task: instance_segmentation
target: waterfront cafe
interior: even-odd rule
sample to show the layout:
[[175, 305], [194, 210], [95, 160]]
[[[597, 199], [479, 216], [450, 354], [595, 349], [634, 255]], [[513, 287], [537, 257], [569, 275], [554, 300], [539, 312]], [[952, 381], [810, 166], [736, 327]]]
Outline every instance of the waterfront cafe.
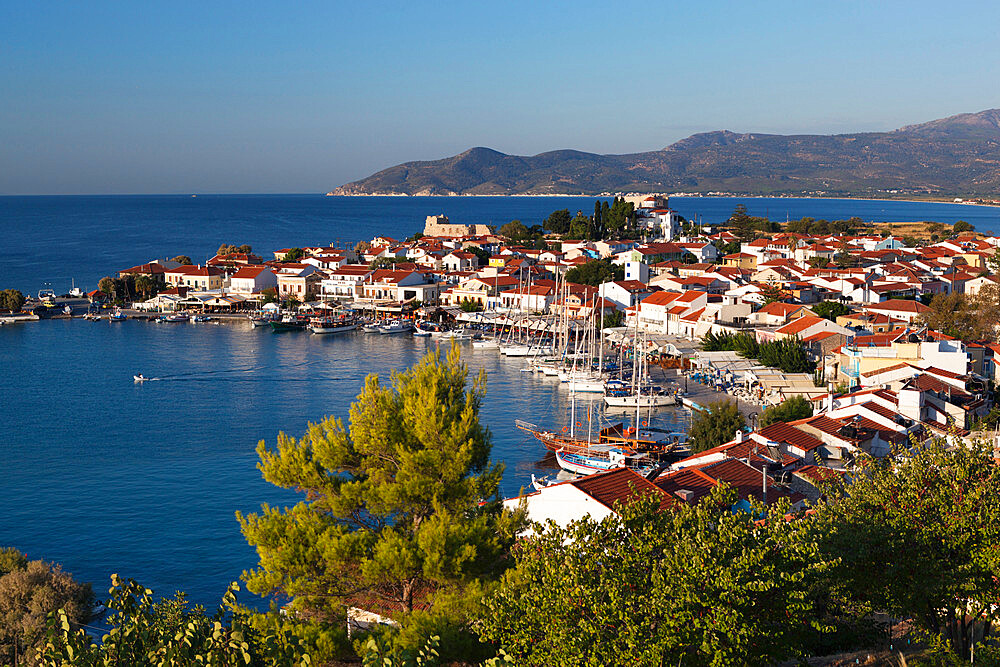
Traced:
[[254, 310], [255, 303], [242, 295], [205, 292], [189, 293], [189, 295], [177, 303], [177, 309], [194, 310], [199, 310], [204, 313], [228, 313]]

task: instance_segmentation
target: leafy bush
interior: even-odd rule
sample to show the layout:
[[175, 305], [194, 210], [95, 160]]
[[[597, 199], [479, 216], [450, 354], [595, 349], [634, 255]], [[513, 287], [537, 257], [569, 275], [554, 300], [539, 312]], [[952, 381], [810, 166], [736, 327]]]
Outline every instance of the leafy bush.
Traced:
[[735, 401], [727, 400], [722, 400], [708, 405], [706, 411], [699, 412], [694, 416], [689, 433], [689, 444], [693, 453], [698, 453], [725, 443], [732, 439], [737, 430], [746, 429], [745, 421]]
[[761, 415], [760, 424], [762, 428], [770, 425], [774, 423], [787, 422], [806, 418], [812, 416], [813, 412], [811, 402], [803, 396], [795, 396], [780, 404], [766, 408]]

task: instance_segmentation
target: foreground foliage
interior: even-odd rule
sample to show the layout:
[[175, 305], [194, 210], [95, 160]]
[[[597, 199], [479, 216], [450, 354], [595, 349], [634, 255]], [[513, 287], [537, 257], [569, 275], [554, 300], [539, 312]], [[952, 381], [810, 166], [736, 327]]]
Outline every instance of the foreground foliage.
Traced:
[[306, 623], [287, 623], [274, 614], [267, 616], [249, 612], [236, 606], [235, 592], [240, 588], [234, 582], [227, 591], [218, 610], [210, 615], [201, 607], [189, 607], [182, 594], [167, 600], [155, 601], [151, 591], [131, 580], [123, 580], [113, 574], [106, 624], [111, 627], [95, 641], [61, 609], [51, 616], [47, 641], [37, 653], [38, 664], [46, 666], [110, 667], [114, 665], [141, 667], [165, 667], [173, 665], [246, 665], [252, 667], [313, 664], [309, 653], [323, 655], [322, 645], [310, 641], [310, 625]]
[[983, 443], [948, 451], [940, 442], [896, 460], [867, 461], [852, 483], [822, 508], [815, 528], [826, 552], [839, 554], [843, 561], [842, 570], [844, 594], [874, 610], [884, 610], [901, 617], [912, 616], [926, 633], [947, 638], [957, 654], [968, 659], [974, 638], [982, 637], [984, 627], [1000, 620], [1000, 471]]
[[91, 616], [93, 597], [90, 585], [76, 582], [70, 574], [63, 572], [60, 566], [38, 560], [30, 560], [15, 548], [0, 549], [0, 664], [32, 664], [33, 649], [43, 643], [49, 615], [61, 609], [68, 620], [78, 624], [87, 622]]
[[307, 618], [339, 623], [348, 605], [389, 616], [403, 626], [394, 639], [404, 648], [418, 649], [429, 635], [440, 635], [442, 656], [473, 657], [483, 648], [468, 628], [487, 590], [503, 571], [506, 555], [519, 526], [517, 517], [503, 513], [498, 491], [503, 466], [489, 462], [490, 434], [479, 422], [478, 413], [485, 387], [485, 374], [480, 374], [466, 391], [467, 370], [454, 346], [445, 359], [433, 351], [409, 371], [392, 375], [391, 386], [383, 386], [376, 375], [371, 375], [350, 411], [350, 429], [334, 417], [310, 426], [301, 439], [279, 434], [276, 451], [259, 444], [260, 469], [268, 482], [304, 493], [304, 500], [285, 510], [265, 506], [262, 515], [237, 516], [247, 541], [258, 549], [259, 568], [244, 575], [249, 590], [261, 595], [277, 595], [291, 600], [291, 609]]
[[562, 529], [551, 523], [545, 531], [519, 544], [515, 550], [516, 567], [507, 573], [499, 590], [487, 603], [489, 610], [483, 622], [483, 634], [503, 646], [519, 665], [710, 665], [765, 664], [799, 656], [812, 637], [829, 628], [817, 621], [811, 594], [813, 584], [832, 563], [820, 556], [816, 543], [805, 535], [804, 524], [780, 519], [788, 506], [754, 510], [770, 519], [760, 524], [744, 513], [730, 511], [736, 494], [719, 490], [697, 506], [683, 505], [672, 511], [660, 511], [658, 499], [651, 496], [619, 509], [620, 518], [597, 522], [586, 518]]

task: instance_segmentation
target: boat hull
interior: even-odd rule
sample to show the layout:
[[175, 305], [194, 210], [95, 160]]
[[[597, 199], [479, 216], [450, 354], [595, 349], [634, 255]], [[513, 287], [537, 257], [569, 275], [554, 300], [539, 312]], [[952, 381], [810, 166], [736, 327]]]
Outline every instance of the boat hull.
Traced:
[[346, 332], [356, 330], [358, 326], [357, 324], [347, 324], [343, 325], [330, 326], [316, 325], [311, 325], [309, 328], [312, 333], [317, 334], [333, 334]]
[[629, 408], [644, 407], [662, 407], [676, 404], [677, 400], [675, 396], [661, 395], [651, 395], [633, 396], [605, 396], [605, 403], [611, 407]]

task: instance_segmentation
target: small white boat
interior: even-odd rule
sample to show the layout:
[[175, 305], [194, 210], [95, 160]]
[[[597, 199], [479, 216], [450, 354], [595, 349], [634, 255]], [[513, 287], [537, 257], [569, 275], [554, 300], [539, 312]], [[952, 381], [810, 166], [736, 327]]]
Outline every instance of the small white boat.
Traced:
[[471, 343], [474, 349], [499, 349], [499, 342], [495, 339], [489, 339], [475, 340]]
[[362, 326], [362, 331], [368, 333], [379, 333], [381, 329], [382, 325], [381, 323], [371, 323]]
[[413, 330], [413, 322], [406, 320], [393, 320], [377, 329], [380, 334], [393, 334], [407, 332]]
[[605, 390], [605, 384], [603, 379], [598, 377], [578, 377], [567, 381], [562, 384], [572, 391], [594, 393], [603, 393]]
[[174, 313], [166, 317], [163, 321], [172, 323], [177, 322], [186, 322], [190, 320], [190, 316], [186, 313]]
[[141, 373], [137, 375], [132, 376], [135, 383], [141, 383], [146, 381], [150, 378], [147, 378], [143, 375]]
[[604, 398], [606, 404], [610, 407], [630, 408], [643, 407], [662, 407], [676, 404], [677, 400], [675, 396], [667, 394], [629, 394], [625, 395], [606, 395]]

